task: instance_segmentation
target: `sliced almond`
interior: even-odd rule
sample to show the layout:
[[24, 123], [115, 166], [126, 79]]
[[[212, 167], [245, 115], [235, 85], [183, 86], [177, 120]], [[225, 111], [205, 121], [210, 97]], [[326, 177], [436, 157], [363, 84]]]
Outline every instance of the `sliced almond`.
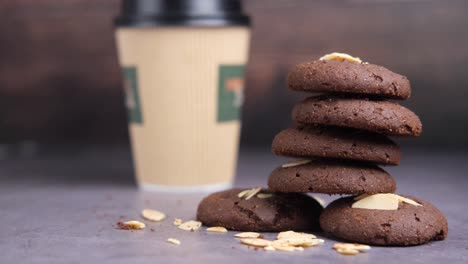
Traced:
[[255, 196], [255, 195], [261, 191], [261, 187], [257, 187], [259, 188], [255, 188], [245, 196], [245, 200], [248, 200]]
[[337, 252], [344, 255], [356, 255], [360, 253], [358, 250], [347, 248], [340, 248], [336, 249]]
[[276, 250], [273, 246], [269, 245], [269, 246], [264, 247], [264, 250], [269, 251], [275, 251]]
[[191, 220], [186, 222], [185, 222], [179, 225], [178, 228], [183, 230], [190, 231], [195, 231], [199, 229], [201, 227], [202, 223], [198, 221]]
[[422, 206], [424, 205], [420, 204], [413, 200], [399, 195], [395, 195], [398, 196], [400, 202], [402, 202], [410, 204], [416, 206]]
[[360, 58], [351, 56], [351, 55], [344, 53], [332, 52], [334, 53], [327, 54], [321, 57], [319, 60], [333, 60], [344, 61], [346, 60], [352, 62], [362, 63], [362, 61]]
[[290, 245], [289, 242], [290, 241], [282, 240], [276, 240], [272, 242], [271, 241], [271, 245], [277, 250], [284, 251], [290, 251], [290, 252], [294, 251], [294, 246]]
[[315, 246], [321, 244], [323, 244], [324, 241], [321, 239], [302, 237], [303, 238], [299, 237], [293, 238], [295, 237], [291, 238], [286, 238], [280, 239], [273, 241], [273, 244], [279, 244], [293, 246], [297, 246], [310, 247]]
[[[358, 200], [352, 204], [352, 208], [370, 209], [383, 210], [397, 210], [400, 202], [407, 203], [416, 206], [422, 206], [422, 205], [408, 198], [403, 197], [399, 195], [391, 193], [382, 193], [380, 194], [368, 195]], [[357, 197], [353, 198], [356, 200]]]
[[239, 193], [238, 193], [237, 197], [238, 195], [238, 198], [242, 198], [247, 194], [252, 191], [250, 190], [252, 189], [246, 189], [248, 190], [244, 190]]
[[283, 251], [291, 252], [295, 251], [295, 247], [293, 246], [278, 244], [274, 244], [272, 245], [276, 250]]
[[284, 238], [286, 239], [281, 239], [273, 241], [273, 243], [282, 244], [292, 246], [301, 246], [305, 244], [311, 243], [313, 242], [312, 240], [314, 239], [302, 238]]
[[277, 239], [294, 238], [316, 238], [316, 236], [312, 234], [305, 233], [292, 231], [286, 231], [278, 233], [277, 238]]
[[239, 241], [241, 241], [241, 243], [251, 246], [260, 247], [264, 247], [272, 245], [272, 243], [271, 241], [259, 238], [243, 238]]
[[237, 196], [242, 199], [248, 200], [255, 196], [256, 194], [260, 192], [262, 188], [260, 187], [256, 187], [258, 188], [254, 188], [241, 191]]
[[257, 196], [258, 198], [263, 199], [269, 198], [273, 196], [273, 194], [269, 193], [258, 193]]
[[324, 242], [324, 240], [322, 239], [313, 239], [312, 241], [308, 242], [306, 242], [300, 246], [307, 247], [312, 247], [323, 244]]
[[302, 165], [307, 164], [311, 162], [311, 160], [307, 159], [301, 159], [303, 160], [298, 160], [287, 163], [282, 165], [281, 167], [284, 168], [292, 167]]
[[182, 243], [177, 239], [173, 238], [169, 238], [168, 237], [167, 242], [177, 245], [179, 245]]
[[304, 248], [300, 246], [294, 248], [296, 249], [294, 250], [299, 251], [304, 251]]
[[177, 226], [178, 226], [183, 223], [183, 220], [179, 218], [175, 218], [173, 224]]
[[335, 249], [352, 249], [360, 251], [367, 251], [371, 249], [372, 248], [368, 245], [353, 243], [335, 243], [333, 247]]
[[272, 246], [277, 245], [288, 246], [290, 245], [288, 240], [284, 239], [279, 239], [281, 240], [275, 240], [271, 242]]
[[395, 196], [387, 194], [374, 194], [361, 199], [353, 203], [351, 207], [354, 208], [366, 209], [385, 210], [396, 210], [398, 209], [399, 201]]
[[127, 230], [138, 230], [143, 229], [147, 226], [145, 224], [139, 221], [133, 220], [125, 222], [118, 222], [117, 224], [117, 228]]
[[142, 217], [147, 220], [157, 222], [161, 221], [166, 218], [166, 215], [164, 213], [157, 210], [149, 209], [144, 209], [141, 214], [142, 214]]
[[260, 237], [261, 234], [256, 232], [241, 232], [243, 233], [238, 233], [234, 235], [235, 237], [242, 238], [256, 238]]
[[206, 229], [206, 231], [211, 232], [225, 233], [229, 231], [225, 228], [220, 226], [216, 226], [214, 227], [210, 227]]

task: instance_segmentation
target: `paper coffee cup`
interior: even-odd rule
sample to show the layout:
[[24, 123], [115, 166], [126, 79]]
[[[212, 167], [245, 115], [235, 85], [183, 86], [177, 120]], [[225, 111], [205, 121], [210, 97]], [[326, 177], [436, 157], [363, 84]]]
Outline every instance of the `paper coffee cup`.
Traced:
[[[214, 10], [198, 9], [198, 13], [207, 11], [209, 15], [183, 16], [176, 23], [174, 19], [165, 20], [164, 15], [145, 16], [152, 18], [143, 22], [141, 18], [135, 20], [136, 15], [122, 16], [117, 20], [116, 35], [119, 59], [122, 69], [133, 157], [137, 181], [142, 188], [157, 190], [193, 190], [220, 189], [229, 187], [233, 180], [236, 167], [241, 123], [240, 118], [244, 85], [244, 71], [248, 56], [249, 36], [248, 19], [240, 13], [239, 17], [223, 17], [219, 9], [221, 5], [213, 5]], [[167, 12], [167, 5], [162, 5], [164, 9], [152, 10], [160, 14]], [[175, 6], [179, 13], [193, 13]], [[171, 3], [184, 2], [192, 2], [191, 9], [197, 1], [171, 1]], [[163, 1], [147, 0], [135, 2], [167, 2]], [[206, 0], [214, 3], [223, 1]]]

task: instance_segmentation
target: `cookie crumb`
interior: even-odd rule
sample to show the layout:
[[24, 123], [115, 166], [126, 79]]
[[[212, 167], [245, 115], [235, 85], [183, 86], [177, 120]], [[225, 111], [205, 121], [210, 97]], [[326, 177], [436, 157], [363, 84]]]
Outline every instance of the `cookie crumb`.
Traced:
[[145, 224], [139, 221], [133, 220], [125, 222], [117, 222], [116, 225], [118, 229], [127, 230], [140, 230], [145, 228], [146, 226]]

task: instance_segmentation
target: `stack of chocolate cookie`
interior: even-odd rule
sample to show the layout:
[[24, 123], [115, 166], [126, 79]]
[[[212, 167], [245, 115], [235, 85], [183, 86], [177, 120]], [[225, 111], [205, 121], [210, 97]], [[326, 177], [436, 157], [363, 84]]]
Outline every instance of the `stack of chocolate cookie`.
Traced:
[[296, 104], [292, 112], [292, 118], [297, 125], [281, 132], [273, 139], [272, 150], [277, 155], [306, 159], [281, 166], [273, 171], [268, 182], [269, 190], [276, 192], [293, 193], [310, 192], [315, 193], [360, 195], [356, 197], [343, 198], [334, 202], [325, 209], [321, 216], [320, 222], [322, 229], [338, 237], [362, 243], [385, 245], [412, 245], [445, 238], [447, 231], [447, 223], [441, 212], [428, 203], [414, 198], [407, 198], [393, 194], [397, 188], [392, 176], [377, 165], [398, 165], [400, 161], [400, 148], [387, 136], [419, 136], [423, 128], [418, 117], [410, 110], [386, 99], [403, 100], [409, 98], [411, 91], [408, 79], [381, 66], [361, 62], [358, 58], [343, 54], [334, 53], [324, 56], [319, 60], [297, 65], [290, 73], [288, 79], [288, 87], [294, 91], [322, 93], [308, 98]]
[[[297, 126], [280, 132], [274, 139], [272, 149], [276, 155], [303, 158], [274, 169], [268, 181], [269, 190], [260, 188], [246, 189], [232, 189], [212, 194], [202, 200], [198, 206], [197, 219], [207, 226], [222, 226], [230, 230], [255, 231], [315, 230], [320, 226], [323, 230], [339, 238], [361, 243], [381, 245], [417, 245], [433, 240], [443, 240], [447, 234], [447, 221], [440, 211], [429, 203], [416, 198], [401, 196], [393, 193], [396, 189], [395, 180], [378, 165], [398, 165], [400, 161], [400, 148], [387, 136], [419, 136], [422, 131], [421, 121], [412, 111], [386, 99], [407, 99], [411, 92], [407, 78], [378, 65], [368, 64], [346, 54], [329, 54], [316, 61], [297, 65], [289, 75], [288, 86], [295, 91], [315, 92], [324, 93], [306, 99], [295, 106], [292, 115]], [[352, 195], [333, 202], [323, 210], [322, 205], [303, 193], [315, 193]]]
[[272, 146], [273, 152], [277, 155], [306, 158], [315, 161], [299, 166], [280, 167], [273, 172], [269, 180], [269, 186], [271, 190], [283, 192], [309, 192], [333, 194], [361, 194], [390, 193], [396, 191], [396, 185], [392, 177], [376, 165], [398, 165], [400, 161], [400, 148], [387, 136], [419, 136], [423, 128], [418, 117], [408, 109], [398, 104], [383, 99], [407, 99], [411, 92], [408, 79], [381, 66], [362, 63], [355, 58], [341, 55], [335, 57], [327, 56], [333, 60], [324, 59], [297, 65], [288, 76], [288, 86], [293, 91], [320, 92], [324, 94], [310, 97], [296, 104], [292, 112], [292, 117], [297, 125], [281, 132], [274, 138]]

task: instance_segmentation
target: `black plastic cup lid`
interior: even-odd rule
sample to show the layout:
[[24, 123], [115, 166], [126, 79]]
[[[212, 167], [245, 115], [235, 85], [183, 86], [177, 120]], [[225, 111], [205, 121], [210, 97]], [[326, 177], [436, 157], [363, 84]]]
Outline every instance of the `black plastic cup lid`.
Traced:
[[234, 26], [250, 26], [250, 20], [248, 16], [243, 13], [241, 0], [122, 0], [121, 13], [115, 20], [115, 25], [119, 27], [161, 26], [190, 26], [211, 27]]

